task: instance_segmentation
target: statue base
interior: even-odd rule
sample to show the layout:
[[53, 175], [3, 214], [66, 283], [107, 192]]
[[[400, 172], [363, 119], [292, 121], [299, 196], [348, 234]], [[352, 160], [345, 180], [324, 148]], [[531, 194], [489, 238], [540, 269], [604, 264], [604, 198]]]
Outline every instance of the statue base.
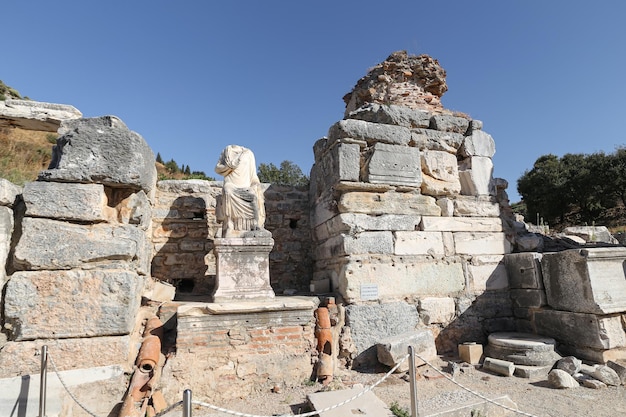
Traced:
[[249, 237], [215, 238], [214, 243], [214, 250], [216, 261], [216, 285], [211, 297], [213, 302], [222, 302], [234, 300], [267, 299], [275, 298], [275, 294], [270, 284], [269, 267], [269, 255], [274, 245], [274, 241], [271, 237], [263, 236]]

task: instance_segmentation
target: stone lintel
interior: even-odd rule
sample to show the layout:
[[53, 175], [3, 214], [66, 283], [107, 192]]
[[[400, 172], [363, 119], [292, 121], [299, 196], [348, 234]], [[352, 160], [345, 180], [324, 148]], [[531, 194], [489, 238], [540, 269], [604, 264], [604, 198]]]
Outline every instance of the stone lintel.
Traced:
[[177, 311], [178, 317], [195, 316], [209, 314], [237, 314], [258, 313], [274, 311], [308, 310], [317, 308], [320, 300], [316, 297], [297, 296], [285, 297], [280, 296], [270, 300], [249, 300], [214, 303], [188, 302], [183, 304], [178, 307]]

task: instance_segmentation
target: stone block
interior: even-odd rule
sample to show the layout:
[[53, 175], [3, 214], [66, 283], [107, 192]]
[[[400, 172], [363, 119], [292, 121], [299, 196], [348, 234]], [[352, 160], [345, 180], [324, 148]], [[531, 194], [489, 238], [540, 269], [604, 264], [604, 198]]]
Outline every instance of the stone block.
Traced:
[[[427, 329], [420, 329], [384, 338], [379, 341], [376, 346], [378, 361], [390, 367], [394, 367], [404, 359], [408, 352], [409, 346], [413, 346], [414, 351], [416, 355], [415, 362], [416, 366], [420, 366], [426, 362], [433, 362], [437, 357], [437, 352], [433, 335], [431, 331]], [[409, 369], [409, 360], [407, 359], [397, 368], [396, 372], [407, 372]]]
[[555, 309], [574, 312], [598, 314], [606, 314], [626, 311], [626, 278], [624, 268], [626, 261], [626, 248], [622, 247], [604, 248], [574, 249], [555, 253], [547, 253], [543, 255], [542, 265], [543, 279], [549, 305]]
[[420, 153], [417, 148], [379, 143], [375, 143], [371, 149], [364, 167], [365, 177], [365, 181], [372, 183], [377, 183], [408, 186], [415, 187], [420, 187], [422, 180], [422, 173], [420, 165]]
[[490, 157], [471, 156], [465, 159], [459, 166], [459, 175], [461, 186], [461, 194], [471, 196], [479, 196], [492, 194], [491, 189], [493, 170], [493, 163]]
[[533, 315], [537, 333], [544, 335], [548, 335], [563, 344], [602, 350], [607, 349], [626, 347], [626, 334], [623, 327], [621, 316], [616, 314], [603, 316], [592, 314], [570, 312], [555, 310], [537, 310]]
[[316, 259], [329, 259], [348, 255], [365, 254], [392, 254], [394, 251], [394, 242], [392, 232], [388, 231], [379, 231], [377, 232], [362, 232], [355, 235], [340, 235], [332, 237], [316, 247]]
[[615, 239], [606, 226], [576, 226], [574, 227], [568, 227], [563, 230], [563, 234], [576, 236], [582, 238], [585, 242], [590, 243], [598, 243], [602, 242], [612, 244], [619, 244], [619, 240]]
[[22, 187], [18, 186], [3, 178], [0, 178], [0, 206], [4, 206], [13, 207], [13, 206], [18, 195], [22, 194]]
[[[341, 272], [338, 276], [338, 290], [348, 303], [360, 301], [361, 284], [374, 284], [378, 286], [379, 298], [384, 299], [400, 298], [408, 296], [448, 296], [457, 294], [465, 289], [465, 278], [462, 264], [458, 262], [444, 261], [417, 261], [412, 262], [391, 257], [382, 261], [375, 262], [370, 259], [356, 258], [349, 261], [341, 268]], [[390, 277], [393, 277], [393, 285], [390, 285]]]
[[503, 230], [502, 220], [500, 218], [490, 217], [446, 217], [422, 216], [422, 220], [420, 226], [420, 230], [427, 231], [471, 232], [502, 232]]
[[270, 283], [269, 266], [269, 254], [274, 246], [274, 240], [270, 237], [234, 237], [214, 239], [214, 251], [216, 258], [216, 283], [211, 298], [216, 303], [233, 300], [264, 299], [272, 299], [275, 295]]
[[510, 292], [513, 303], [514, 308], [538, 308], [543, 307], [547, 305], [547, 301], [546, 296], [544, 290], [526, 289], [511, 289]]
[[81, 267], [91, 264], [101, 264], [105, 263], [113, 265], [117, 268], [132, 268], [144, 274], [147, 273], [145, 263], [150, 254], [146, 237], [143, 231], [133, 226], [123, 225], [85, 225], [73, 224], [49, 219], [31, 218], [24, 218], [22, 224], [22, 235], [16, 247], [14, 258], [16, 265], [23, 269], [34, 270], [47, 269], [51, 270], [66, 269]]
[[8, 207], [4, 206], [0, 206], [0, 288], [3, 288], [6, 277], [6, 267], [11, 244], [14, 225], [13, 211]]
[[509, 277], [509, 281], [511, 289], [544, 289], [543, 279], [540, 262], [543, 256], [541, 253], [529, 252], [527, 253], [522, 253], [506, 254], [504, 258], [505, 263]]
[[500, 262], [496, 263], [489, 263], [469, 264], [468, 268], [470, 283], [470, 291], [479, 294], [487, 291], [491, 291], [508, 289], [508, 276], [504, 264]]
[[422, 193], [429, 195], [440, 195], [459, 194], [461, 190], [461, 186], [459, 178], [458, 167], [456, 156], [450, 153], [444, 151], [424, 150], [421, 155], [421, 163], [423, 174], [423, 180], [421, 188]]
[[339, 213], [362, 213], [372, 215], [394, 214], [399, 215], [427, 215], [436, 216], [440, 215], [441, 211], [440, 207], [436, 205], [436, 201], [433, 197], [412, 193], [407, 193], [389, 192], [385, 193], [363, 192], [347, 192], [341, 195], [338, 204]]
[[5, 319], [11, 330], [12, 339], [17, 341], [47, 338], [53, 339], [121, 335], [129, 334], [135, 323], [135, 319], [140, 303], [141, 294], [144, 284], [144, 279], [132, 272], [119, 270], [61, 271], [16, 272], [10, 278], [6, 286], [5, 307]]
[[551, 366], [561, 357], [555, 351], [556, 342], [553, 338], [514, 332], [502, 332], [498, 333], [491, 333], [488, 338], [488, 344], [485, 349], [485, 354], [491, 357], [508, 361], [516, 364], [534, 366]]
[[463, 134], [467, 132], [470, 122], [467, 118], [449, 115], [447, 114], [438, 114], [431, 117], [430, 128], [436, 130], [446, 132], [453, 132]]
[[495, 146], [495, 142], [491, 136], [482, 130], [474, 130], [470, 135], [465, 137], [462, 145], [459, 150], [459, 154], [464, 157], [470, 157], [475, 156], [492, 158], [494, 155], [496, 150]]
[[355, 143], [351, 143], [339, 140], [330, 145], [330, 148], [316, 160], [316, 164], [319, 164], [324, 177], [323, 182], [328, 184], [332, 184], [341, 181], [359, 181], [360, 169], [360, 145]]
[[463, 217], [498, 217], [500, 214], [500, 209], [498, 203], [487, 197], [480, 197], [457, 196], [454, 200], [454, 216]]
[[619, 377], [622, 385], [626, 385], [626, 363], [621, 364], [617, 362], [610, 360], [607, 362], [607, 366], [614, 370]]
[[444, 151], [456, 155], [458, 149], [461, 145], [464, 138], [463, 134], [451, 132], [442, 132], [435, 130], [418, 128], [416, 129], [411, 129], [411, 139], [415, 146], [421, 150], [431, 150]]
[[534, 379], [547, 379], [548, 374], [551, 370], [551, 366], [539, 366], [519, 365], [515, 365], [514, 376], [521, 378]]
[[413, 109], [405, 106], [391, 105], [384, 105], [376, 103], [369, 103], [349, 113], [348, 119], [357, 119], [375, 123], [401, 126], [409, 128], [428, 128], [430, 124], [431, 113], [423, 110]]
[[63, 220], [90, 222], [100, 222], [108, 220], [106, 209], [112, 210], [108, 206], [103, 184], [82, 184], [45, 182], [39, 181], [26, 183], [22, 194], [26, 208], [26, 215], [30, 217], [40, 217]]
[[49, 169], [40, 172], [38, 179], [44, 181], [90, 183], [96, 183], [114, 187], [126, 186], [130, 188], [143, 189], [149, 196], [156, 185], [157, 174], [154, 162], [155, 156], [146, 141], [138, 134], [132, 131], [116, 116], [103, 116], [96, 118], [84, 118], [63, 122], [59, 132], [62, 136], [57, 139]]
[[511, 247], [510, 243], [507, 239], [505, 233], [490, 233], [478, 232], [474, 233], [464, 232], [454, 233], [455, 249], [457, 254], [474, 255], [499, 254], [506, 254], [511, 251]]
[[326, 223], [329, 236], [341, 233], [354, 234], [363, 231], [409, 231], [418, 230], [422, 217], [418, 215], [403, 215], [385, 214], [377, 216], [371, 216], [366, 214], [356, 213], [342, 213], [330, 220]]
[[442, 232], [405, 231], [398, 231], [393, 233], [395, 238], [394, 253], [396, 255], [420, 255], [443, 256], [445, 255]]
[[332, 141], [337, 139], [350, 138], [367, 141], [368, 143], [373, 142], [379, 142], [398, 145], [408, 145], [411, 140], [411, 131], [406, 127], [367, 122], [362, 120], [350, 119], [341, 120], [330, 127], [328, 134], [328, 139]]
[[346, 326], [350, 326], [351, 338], [359, 354], [371, 348], [375, 351], [376, 344], [388, 337], [414, 331], [419, 323], [419, 316], [415, 306], [402, 302], [396, 302], [392, 303], [373, 304], [363, 305], [348, 305], [345, 307], [346, 319]]
[[564, 344], [559, 344], [559, 352], [569, 355], [572, 355], [584, 360], [595, 363], [605, 363], [608, 361], [626, 361], [626, 347], [607, 349], [595, 349], [587, 347], [576, 346]]
[[448, 324], [455, 317], [456, 311], [456, 305], [454, 299], [450, 297], [426, 297], [419, 300], [418, 309], [421, 318], [425, 325], [436, 324]]
[[483, 345], [472, 342], [467, 342], [458, 345], [458, 350], [460, 359], [465, 362], [474, 365], [479, 364], [483, 354]]

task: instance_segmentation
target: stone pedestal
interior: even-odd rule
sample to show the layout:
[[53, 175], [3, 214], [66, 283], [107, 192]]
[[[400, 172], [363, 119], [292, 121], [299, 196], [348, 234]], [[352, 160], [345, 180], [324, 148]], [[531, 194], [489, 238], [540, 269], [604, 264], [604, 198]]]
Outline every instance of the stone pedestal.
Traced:
[[270, 237], [238, 237], [236, 238], [215, 238], [214, 243], [214, 250], [216, 261], [216, 285], [212, 297], [212, 302], [220, 302], [234, 300], [261, 299], [274, 298], [275, 294], [270, 284], [269, 267], [269, 254], [273, 247], [275, 241]]

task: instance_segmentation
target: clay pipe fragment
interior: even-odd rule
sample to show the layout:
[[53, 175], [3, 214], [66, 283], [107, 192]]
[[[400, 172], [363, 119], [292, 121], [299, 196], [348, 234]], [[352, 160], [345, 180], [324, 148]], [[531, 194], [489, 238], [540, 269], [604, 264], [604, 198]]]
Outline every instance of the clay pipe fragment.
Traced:
[[145, 337], [140, 348], [137, 359], [137, 365], [140, 372], [149, 373], [155, 369], [160, 359], [161, 347], [161, 342], [158, 336], [150, 335]]

